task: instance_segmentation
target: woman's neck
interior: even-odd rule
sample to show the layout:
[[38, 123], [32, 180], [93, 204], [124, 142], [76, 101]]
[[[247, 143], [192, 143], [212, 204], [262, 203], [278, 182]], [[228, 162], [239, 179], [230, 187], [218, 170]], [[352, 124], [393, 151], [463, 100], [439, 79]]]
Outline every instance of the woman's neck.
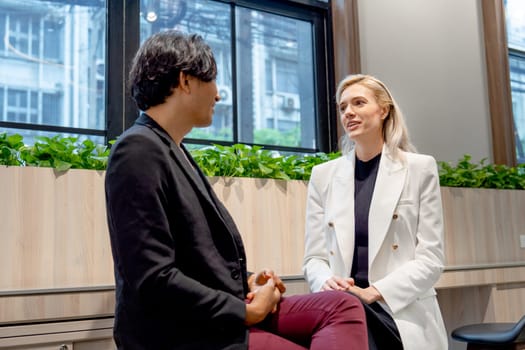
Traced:
[[382, 152], [383, 146], [383, 140], [377, 140], [377, 142], [373, 142], [366, 144], [360, 143], [356, 143], [355, 146], [356, 157], [360, 160], [365, 162], [370, 160]]

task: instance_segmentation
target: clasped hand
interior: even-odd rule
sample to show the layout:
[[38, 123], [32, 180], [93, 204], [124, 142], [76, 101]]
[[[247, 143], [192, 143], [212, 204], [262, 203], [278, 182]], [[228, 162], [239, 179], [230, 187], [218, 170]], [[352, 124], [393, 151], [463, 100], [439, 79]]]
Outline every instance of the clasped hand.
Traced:
[[246, 297], [248, 301], [246, 305], [246, 313], [245, 324], [250, 326], [260, 322], [271, 312], [276, 312], [281, 296], [286, 290], [286, 288], [281, 279], [270, 269], [265, 269], [258, 273], [251, 275], [248, 280], [248, 283], [250, 291]]
[[370, 304], [379, 300], [382, 300], [382, 296], [376, 288], [372, 286], [365, 288], [361, 288], [356, 286], [353, 278], [343, 278], [336, 276], [331, 276], [323, 285], [321, 289], [322, 291], [335, 290], [343, 291], [347, 291], [357, 296], [360, 300], [366, 304]]

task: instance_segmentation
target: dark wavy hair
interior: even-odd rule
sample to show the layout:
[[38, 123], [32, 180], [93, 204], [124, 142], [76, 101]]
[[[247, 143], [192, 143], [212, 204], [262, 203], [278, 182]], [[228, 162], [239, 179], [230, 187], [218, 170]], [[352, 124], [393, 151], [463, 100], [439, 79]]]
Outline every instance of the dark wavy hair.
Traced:
[[148, 38], [141, 46], [133, 59], [129, 77], [130, 92], [139, 109], [144, 111], [151, 107], [162, 104], [165, 100], [179, 84], [179, 78], [180, 72], [193, 76], [205, 82], [215, 80], [217, 73], [217, 66], [211, 48], [206, 44], [201, 36], [196, 34], [186, 34], [173, 30], [156, 33]]

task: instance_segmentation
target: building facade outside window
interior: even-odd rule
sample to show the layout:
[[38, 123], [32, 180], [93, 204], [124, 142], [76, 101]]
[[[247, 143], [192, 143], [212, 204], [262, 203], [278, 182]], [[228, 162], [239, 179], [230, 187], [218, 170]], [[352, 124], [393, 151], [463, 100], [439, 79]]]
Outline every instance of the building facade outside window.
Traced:
[[98, 0], [68, 1], [50, 1], [29, 0], [23, 1], [0, 1], [0, 103], [0, 131], [23, 134], [25, 143], [32, 143], [35, 136], [52, 136], [56, 135], [88, 137], [99, 143], [104, 143], [106, 126], [105, 107], [104, 74], [100, 75], [97, 65], [105, 62], [106, 9], [104, 1]]
[[509, 60], [510, 76], [515, 134], [517, 163], [525, 163], [525, 20], [525, 2], [522, 0], [505, 0], [507, 37], [509, 50]]

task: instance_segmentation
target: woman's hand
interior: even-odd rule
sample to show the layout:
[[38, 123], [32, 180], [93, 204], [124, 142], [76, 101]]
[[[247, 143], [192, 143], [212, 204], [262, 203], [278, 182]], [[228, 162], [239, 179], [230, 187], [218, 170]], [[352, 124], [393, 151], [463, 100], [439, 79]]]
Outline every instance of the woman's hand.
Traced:
[[281, 294], [285, 293], [286, 289], [285, 285], [279, 277], [275, 274], [273, 270], [269, 269], [264, 269], [256, 274], [252, 274], [248, 279], [248, 283], [250, 291], [249, 295], [250, 294], [255, 292], [270, 279], [274, 279], [275, 287], [279, 290]]
[[365, 288], [364, 289], [356, 286], [352, 286], [347, 290], [351, 293], [358, 297], [362, 302], [366, 304], [370, 304], [377, 301], [382, 300], [382, 296], [376, 288], [372, 286]]
[[332, 276], [332, 277], [327, 280], [326, 280], [321, 289], [322, 291], [335, 290], [344, 291], [348, 291], [349, 288], [355, 284], [353, 278], [343, 278], [336, 276]]
[[245, 325], [251, 326], [260, 322], [271, 312], [276, 310], [281, 297], [281, 293], [278, 287], [277, 287], [273, 278], [269, 278], [263, 285], [258, 285], [257, 290], [249, 293], [247, 297], [250, 302], [246, 306], [246, 312]]

